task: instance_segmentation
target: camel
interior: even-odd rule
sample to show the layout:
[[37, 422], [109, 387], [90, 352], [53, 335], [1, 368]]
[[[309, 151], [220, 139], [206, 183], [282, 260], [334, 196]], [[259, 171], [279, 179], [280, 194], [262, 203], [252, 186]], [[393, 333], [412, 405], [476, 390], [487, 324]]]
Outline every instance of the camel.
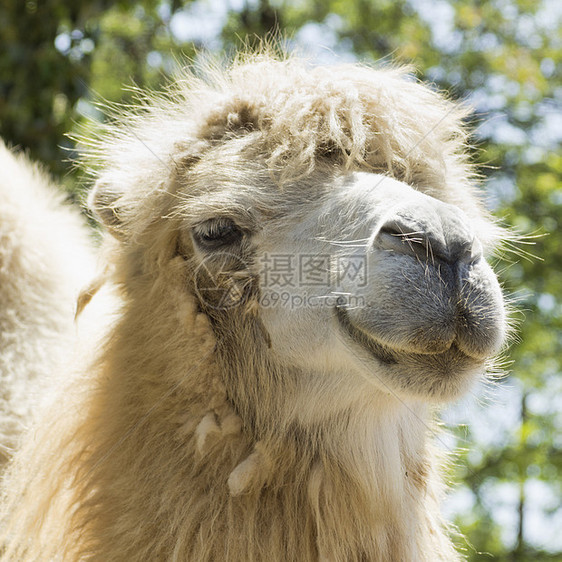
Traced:
[[483, 377], [505, 339], [506, 314], [501, 288], [486, 260], [503, 235], [484, 208], [467, 155], [466, 109], [410, 78], [404, 70], [347, 64], [315, 68], [297, 57], [278, 58], [261, 54], [241, 57], [227, 67], [212, 64], [196, 73], [186, 70], [164, 94], [144, 94], [137, 108], [117, 114], [87, 151], [96, 181], [87, 202], [107, 231], [104, 253], [105, 283], [120, 300], [103, 341], [89, 365], [77, 367], [54, 406], [35, 424], [5, 475], [3, 509], [3, 560], [126, 561], [450, 561], [459, 559], [439, 507], [443, 492], [439, 455], [433, 445], [433, 409], [457, 398]]

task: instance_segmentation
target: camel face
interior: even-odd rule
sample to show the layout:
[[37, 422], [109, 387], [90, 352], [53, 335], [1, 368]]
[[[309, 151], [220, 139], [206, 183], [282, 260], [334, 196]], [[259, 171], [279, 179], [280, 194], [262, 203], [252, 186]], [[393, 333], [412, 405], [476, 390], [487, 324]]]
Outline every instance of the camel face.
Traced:
[[[125, 281], [173, 252], [173, 246], [186, 261], [186, 289], [210, 320], [221, 349], [223, 370], [232, 374], [228, 392], [247, 402], [246, 371], [254, 368], [266, 395], [297, 404], [292, 410], [303, 413], [311, 403], [325, 403], [319, 396], [330, 395], [342, 410], [384, 393], [431, 401], [453, 400], [484, 372], [487, 360], [499, 350], [504, 338], [504, 305], [498, 284], [484, 257], [502, 235], [482, 205], [466, 158], [462, 120], [467, 112], [420, 85], [403, 79], [401, 71], [360, 69], [353, 66], [308, 69], [293, 59], [286, 64], [273, 61], [234, 65], [225, 81], [202, 83], [191, 77], [178, 85], [178, 98], [169, 104], [156, 100], [143, 119], [133, 120], [134, 135], [127, 128], [110, 133], [102, 172], [90, 200], [93, 210], [124, 245], [139, 244], [128, 260], [136, 264], [119, 275]], [[157, 245], [167, 238], [170, 243], [164, 252]]]
[[[213, 176], [215, 194], [209, 195], [209, 186], [190, 186], [191, 193], [206, 191], [204, 196], [189, 199], [190, 220], [187, 226], [195, 260], [195, 293], [205, 309], [232, 333], [241, 309], [251, 298], [257, 301], [254, 312], [260, 319], [266, 344], [262, 350], [274, 363], [303, 373], [296, 394], [300, 400], [328, 392], [338, 395], [345, 388], [342, 406], [380, 392], [435, 401], [457, 398], [484, 372], [486, 362], [503, 344], [505, 316], [502, 294], [494, 274], [484, 258], [482, 223], [457, 208], [385, 175], [361, 172], [338, 173], [318, 171], [305, 181], [279, 188], [258, 162], [235, 175], [239, 185], [236, 194], [229, 186], [231, 176]], [[208, 163], [190, 173], [205, 184], [205, 169], [215, 168]]]

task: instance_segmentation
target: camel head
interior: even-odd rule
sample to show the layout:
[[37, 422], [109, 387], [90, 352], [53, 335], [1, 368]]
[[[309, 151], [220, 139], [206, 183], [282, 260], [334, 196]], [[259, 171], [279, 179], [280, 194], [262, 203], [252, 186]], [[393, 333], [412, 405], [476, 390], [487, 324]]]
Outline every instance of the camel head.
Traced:
[[431, 402], [455, 399], [486, 371], [487, 362], [503, 346], [505, 317], [501, 289], [486, 259], [494, 248], [499, 232], [481, 206], [464, 154], [463, 109], [394, 70], [374, 70], [351, 66], [312, 69], [297, 61], [276, 61], [265, 59], [234, 65], [222, 78], [199, 79], [186, 74], [171, 98], [150, 100], [135, 116], [125, 116], [104, 142], [104, 169], [90, 199], [91, 207], [114, 235], [128, 260], [124, 284], [157, 276], [167, 262], [180, 259], [182, 288], [210, 320], [228, 393], [240, 411], [251, 409], [247, 402], [267, 402], [271, 411], [314, 418], [358, 403], [369, 404], [384, 397]]

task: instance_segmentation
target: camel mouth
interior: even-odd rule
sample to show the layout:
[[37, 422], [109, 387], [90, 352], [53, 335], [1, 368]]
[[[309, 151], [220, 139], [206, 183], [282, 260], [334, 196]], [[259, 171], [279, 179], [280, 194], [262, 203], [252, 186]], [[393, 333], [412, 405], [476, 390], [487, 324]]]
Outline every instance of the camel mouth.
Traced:
[[345, 332], [350, 339], [365, 349], [379, 361], [390, 366], [399, 362], [394, 353], [384, 345], [378, 342], [358, 328], [353, 324], [345, 307], [340, 305], [335, 306], [336, 317], [340, 326]]
[[410, 363], [419, 363], [430, 362], [433, 360], [445, 359], [448, 357], [457, 361], [471, 363], [481, 363], [481, 358], [472, 356], [459, 346], [457, 340], [453, 341], [447, 349], [441, 351], [429, 353], [417, 353], [394, 350], [376, 340], [374, 337], [355, 325], [352, 321], [345, 306], [338, 304], [335, 307], [336, 317], [340, 326], [351, 340], [358, 345], [365, 349], [380, 362], [390, 366], [400, 363], [400, 358]]

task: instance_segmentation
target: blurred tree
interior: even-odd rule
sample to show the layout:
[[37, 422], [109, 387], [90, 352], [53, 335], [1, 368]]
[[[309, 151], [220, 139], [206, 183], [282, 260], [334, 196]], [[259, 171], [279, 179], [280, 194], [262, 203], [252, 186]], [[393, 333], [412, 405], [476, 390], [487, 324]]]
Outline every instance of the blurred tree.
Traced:
[[[0, 32], [0, 134], [5, 140], [29, 149], [33, 158], [47, 163], [59, 175], [65, 167], [61, 163], [65, 154], [58, 149], [58, 145], [69, 145], [61, 135], [70, 128], [72, 115], [69, 110], [80, 97], [87, 94], [87, 66], [77, 57], [64, 56], [54, 45], [60, 26], [65, 25], [72, 29], [83, 24], [89, 11], [85, 9], [86, 2], [61, 2], [50, 0], [42, 2], [29, 0], [20, 2], [3, 2], [1, 7]], [[76, 43], [77, 39], [68, 40]]]
[[63, 135], [86, 117], [102, 118], [93, 102], [102, 99], [127, 103], [133, 94], [121, 88], [123, 84], [156, 87], [175, 69], [177, 59], [195, 56], [195, 48], [233, 50], [248, 36], [270, 37], [279, 31], [287, 35], [288, 48], [298, 46], [320, 59], [351, 58], [382, 62], [393, 60], [415, 64], [420, 77], [474, 105], [474, 157], [488, 183], [489, 203], [505, 224], [524, 233], [538, 234], [532, 245], [507, 243], [503, 257], [497, 260], [507, 292], [513, 294], [521, 323], [518, 340], [511, 348], [512, 374], [492, 391], [504, 404], [465, 412], [454, 410], [445, 415], [459, 447], [466, 447], [454, 468], [453, 481], [464, 481], [454, 496], [462, 500], [455, 510], [457, 523], [468, 539], [458, 541], [470, 560], [491, 559], [509, 562], [562, 560], [562, 540], [556, 529], [562, 528], [562, 415], [556, 401], [562, 390], [562, 211], [561, 100], [562, 96], [561, 59], [562, 11], [557, 0], [393, 0], [247, 0], [240, 2], [157, 0], [130, 1], [2, 0], [0, 24], [0, 134], [10, 142], [30, 149], [32, 157], [47, 163], [56, 175], [69, 174], [68, 154], [58, 147], [73, 148]]
[[[186, 56], [193, 53], [192, 47], [185, 45], [181, 47], [170, 32], [169, 22], [172, 11], [180, 9], [178, 3], [161, 4], [156, 0], [146, 0], [140, 3], [129, 0], [98, 0], [94, 2], [75, 0], [3, 0], [0, 11], [0, 136], [12, 144], [29, 150], [31, 158], [47, 165], [51, 172], [61, 180], [73, 172], [71, 165], [73, 142], [65, 136], [83, 116], [92, 116], [95, 112], [92, 101], [126, 101], [132, 94], [123, 90], [123, 85], [157, 86], [165, 78], [161, 68], [163, 59], [169, 60], [181, 50]], [[75, 179], [71, 176], [67, 182], [71, 187]]]

